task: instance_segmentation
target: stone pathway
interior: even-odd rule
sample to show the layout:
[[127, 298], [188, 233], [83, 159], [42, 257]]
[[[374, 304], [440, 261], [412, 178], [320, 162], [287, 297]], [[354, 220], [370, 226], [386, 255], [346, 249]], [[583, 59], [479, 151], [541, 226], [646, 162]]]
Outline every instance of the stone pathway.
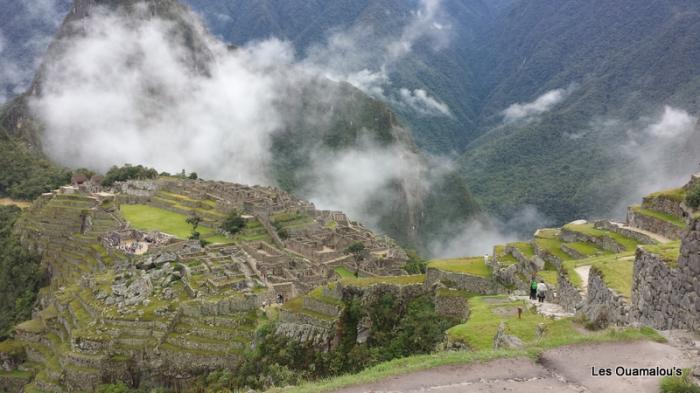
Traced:
[[443, 366], [431, 369], [386, 378], [375, 382], [342, 388], [334, 392], [339, 393], [424, 393], [428, 392], [455, 393], [499, 393], [508, 392], [531, 393], [551, 392], [574, 393], [658, 393], [660, 377], [634, 377], [616, 376], [604, 377], [592, 375], [591, 369], [610, 368], [614, 370], [618, 365], [625, 368], [642, 367], [688, 367], [692, 365], [676, 347], [666, 344], [644, 341], [634, 342], [594, 344], [565, 346], [544, 352], [537, 361], [526, 358], [500, 359], [488, 362], [478, 362], [462, 365]]
[[672, 240], [655, 233], [651, 232], [638, 228], [629, 226], [625, 224], [617, 222], [610, 222], [614, 225], [622, 229], [628, 230], [640, 233], [649, 237], [657, 241], [662, 244], [670, 243]]
[[532, 300], [527, 296], [510, 296], [510, 299], [515, 300], [524, 300], [535, 306], [538, 312], [539, 313], [545, 316], [550, 317], [557, 319], [565, 318], [574, 316], [574, 313], [567, 312], [558, 304], [548, 302], [540, 303], [536, 301]]
[[587, 288], [591, 266], [592, 265], [586, 265], [584, 266], [580, 266], [575, 268], [576, 273], [579, 275], [582, 281], [582, 288], [581, 288], [584, 295], [584, 296], [587, 295]]

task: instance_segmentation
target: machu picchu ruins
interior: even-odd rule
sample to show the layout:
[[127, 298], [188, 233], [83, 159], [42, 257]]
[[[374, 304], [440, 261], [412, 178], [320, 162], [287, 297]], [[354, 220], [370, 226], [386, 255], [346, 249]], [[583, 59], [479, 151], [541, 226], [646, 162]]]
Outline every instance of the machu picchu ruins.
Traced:
[[[352, 298], [370, 308], [386, 295], [396, 299], [398, 308], [427, 295], [440, 315], [464, 322], [447, 332], [448, 348], [469, 348], [477, 345], [459, 334], [461, 326], [469, 326], [476, 299], [503, 299], [494, 304], [517, 304], [521, 311], [527, 307], [523, 300], [533, 277], [550, 287], [544, 305], [556, 305], [538, 312], [559, 319], [577, 314], [598, 326], [643, 324], [661, 329], [697, 329], [699, 297], [693, 280], [697, 255], [697, 212], [685, 205], [683, 196], [700, 179], [696, 175], [686, 187], [645, 196], [641, 207], [631, 206], [627, 222], [577, 220], [559, 228], [539, 229], [532, 240], [495, 246], [490, 256], [428, 261], [425, 274], [410, 275], [404, 270], [408, 255], [387, 236], [378, 236], [340, 212], [315, 210], [315, 206], [274, 188], [172, 178], [118, 182], [106, 190], [87, 181], [42, 194], [15, 226], [23, 244], [41, 254], [51, 276], [50, 285], [42, 290], [31, 320], [17, 325], [14, 339], [5, 343], [2, 355], [4, 370], [32, 370], [25, 381], [30, 391], [89, 390], [106, 381], [138, 381], [145, 386], [187, 387], [194, 377], [208, 370], [233, 367], [253, 344], [256, 327], [268, 319], [267, 307], [278, 309], [276, 333], [326, 352], [336, 349], [341, 339], [338, 327]], [[238, 214], [246, 223], [234, 236], [222, 230], [220, 224], [230, 214]], [[525, 345], [520, 337], [506, 335], [504, 324], [495, 326], [498, 345]], [[367, 315], [357, 325], [357, 343], [371, 339], [373, 321]], [[187, 217], [201, 217], [201, 239], [182, 238], [188, 229]], [[134, 220], [131, 209], [157, 217], [155, 221]], [[367, 251], [361, 259], [347, 248], [359, 242]], [[545, 335], [546, 324], [540, 323], [538, 337]]]
[[[406, 259], [405, 252], [386, 236], [378, 236], [339, 212], [316, 210], [313, 205], [272, 187], [250, 187], [230, 183], [172, 179], [119, 182], [109, 189], [100, 189], [89, 182], [67, 186], [41, 196], [29, 209], [17, 226], [22, 243], [42, 255], [52, 278], [50, 286], [44, 289], [33, 319], [17, 327], [16, 339], [25, 346], [28, 360], [43, 365], [31, 386], [42, 391], [83, 390], [107, 380], [129, 379], [129, 368], [138, 367], [140, 378], [150, 379], [153, 384], [169, 379], [186, 381], [198, 372], [216, 367], [231, 367], [244, 348], [251, 345], [256, 324], [265, 317], [260, 306], [285, 301], [335, 279], [339, 267], [363, 277], [400, 273]], [[184, 239], [153, 227], [139, 228], [121, 214], [129, 207], [144, 209], [152, 214], [179, 217], [183, 226], [189, 214], [201, 217], [202, 241]], [[233, 237], [219, 230], [220, 223], [231, 212], [239, 213], [246, 223], [244, 229]], [[367, 249], [367, 256], [360, 261], [344, 250], [357, 241]]]

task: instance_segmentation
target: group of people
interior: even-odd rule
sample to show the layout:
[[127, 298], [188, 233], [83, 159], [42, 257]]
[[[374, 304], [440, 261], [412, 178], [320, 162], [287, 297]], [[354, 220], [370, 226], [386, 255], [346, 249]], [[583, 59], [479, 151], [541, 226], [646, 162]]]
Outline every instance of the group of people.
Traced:
[[548, 290], [547, 286], [542, 279], [539, 284], [534, 276], [533, 277], [530, 284], [530, 300], [536, 300], [540, 303], [543, 303], [545, 299], [547, 290]]

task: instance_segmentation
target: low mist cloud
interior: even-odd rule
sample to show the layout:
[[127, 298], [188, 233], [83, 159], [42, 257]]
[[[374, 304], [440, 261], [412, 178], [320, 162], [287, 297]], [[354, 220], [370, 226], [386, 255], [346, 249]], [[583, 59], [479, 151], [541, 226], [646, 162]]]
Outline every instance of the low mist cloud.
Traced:
[[614, 120], [609, 120], [597, 126], [609, 129], [625, 129], [625, 138], [622, 144], [613, 148], [611, 154], [623, 158], [621, 171], [627, 179], [634, 179], [631, 189], [627, 190], [626, 195], [616, 210], [621, 213], [628, 204], [637, 203], [644, 195], [661, 190], [680, 187], [688, 181], [690, 175], [698, 171], [698, 164], [700, 157], [700, 131], [697, 126], [698, 118], [682, 109], [666, 106], [658, 114], [641, 118], [631, 124]]
[[393, 86], [389, 76], [396, 64], [410, 54], [418, 41], [428, 40], [434, 50], [440, 50], [449, 44], [451, 29], [449, 19], [442, 8], [442, 0], [420, 0], [418, 8], [412, 12], [408, 21], [397, 35], [377, 33], [372, 25], [364, 24], [355, 25], [348, 29], [332, 32], [324, 42], [320, 42], [310, 47], [303, 62], [306, 68], [335, 81], [346, 81], [368, 94], [383, 100], [412, 110], [421, 115], [430, 116], [451, 116], [449, 106], [435, 97], [431, 97], [425, 90]]
[[537, 117], [537, 116], [550, 110], [555, 106], [565, 100], [575, 89], [575, 84], [566, 88], [551, 90], [541, 95], [532, 102], [524, 103], [516, 103], [511, 105], [502, 112], [505, 123], [518, 122], [527, 122]]
[[453, 236], [446, 239], [434, 242], [430, 246], [431, 255], [435, 257], [447, 258], [465, 256], [491, 255], [495, 245], [508, 243], [530, 238], [532, 234], [519, 232], [524, 228], [544, 228], [553, 222], [533, 206], [526, 206], [506, 220], [499, 220], [492, 218], [476, 219], [452, 228]]

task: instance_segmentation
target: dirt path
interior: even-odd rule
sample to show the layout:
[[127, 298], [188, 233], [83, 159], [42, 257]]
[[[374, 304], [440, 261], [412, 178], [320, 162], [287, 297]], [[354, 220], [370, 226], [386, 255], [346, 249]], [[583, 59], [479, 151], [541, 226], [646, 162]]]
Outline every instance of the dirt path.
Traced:
[[576, 273], [580, 276], [582, 283], [582, 284], [581, 288], [584, 295], [588, 294], [587, 293], [587, 288], [591, 266], [592, 265], [587, 265], [583, 266], [580, 266], [575, 268]]
[[0, 205], [4, 206], [8, 206], [15, 205], [21, 208], [27, 208], [31, 206], [31, 202], [27, 201], [13, 200], [14, 199], [4, 198], [0, 198]]
[[617, 393], [658, 392], [660, 377], [593, 376], [590, 368], [612, 368], [614, 374], [616, 366], [631, 367], [690, 367], [692, 362], [687, 359], [680, 350], [669, 345], [643, 341], [626, 343], [614, 343], [568, 346], [548, 351], [543, 354], [538, 362], [525, 358], [495, 360], [490, 362], [455, 366], [446, 366], [386, 379], [375, 383], [350, 387], [335, 391], [339, 393], [440, 392], [454, 393], [461, 392], [485, 392], [489, 393], [502, 392], [516, 392], [531, 393], [548, 391], [555, 392], [612, 392]]
[[655, 233], [640, 229], [641, 228], [632, 227], [622, 223], [612, 222], [612, 224], [617, 226], [620, 228], [640, 233], [645, 235], [659, 242], [660, 243], [665, 244], [671, 242], [672, 240], [662, 236]]

